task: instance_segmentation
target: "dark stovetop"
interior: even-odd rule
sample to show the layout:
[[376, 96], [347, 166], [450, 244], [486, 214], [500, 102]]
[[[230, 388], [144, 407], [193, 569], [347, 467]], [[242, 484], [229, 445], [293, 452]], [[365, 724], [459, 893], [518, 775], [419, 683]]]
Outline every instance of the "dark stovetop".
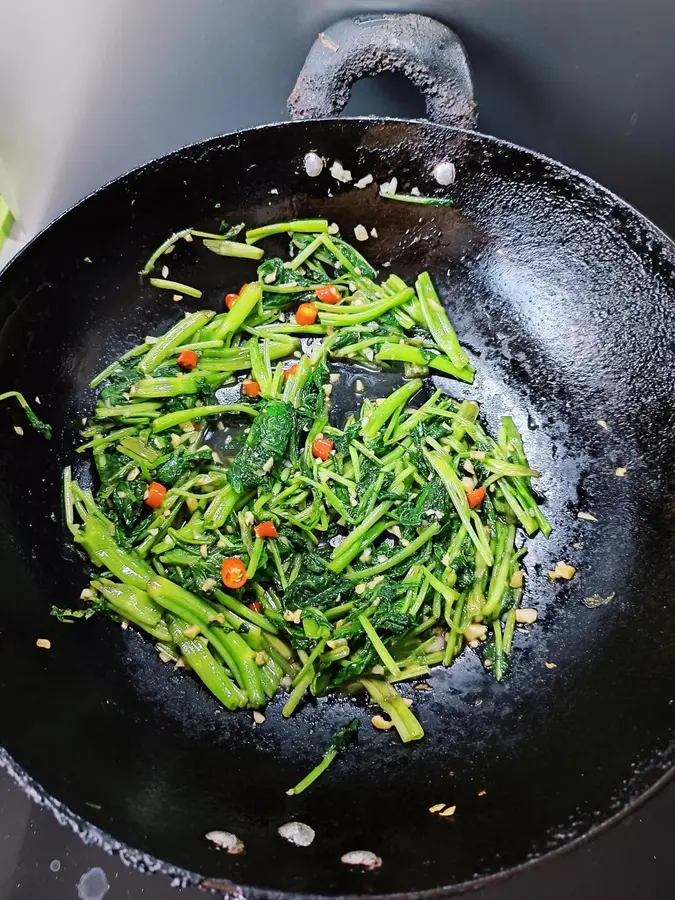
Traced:
[[[482, 129], [557, 157], [601, 181], [641, 209], [670, 234], [675, 234], [675, 168], [675, 120], [669, 113], [675, 66], [672, 44], [675, 7], [660, 0], [508, 0], [456, 0], [449, 15], [445, 0], [349, 2], [341, 0], [285, 0], [284, 4], [260, 0], [229, 0], [225, 20], [221, 0], [201, 0], [199, 5], [172, 0], [116, 0], [125, 15], [124, 28], [109, 32], [110, 52], [126, 53], [128, 34], [154, 34], [161, 19], [161, 40], [145, 41], [139, 58], [124, 58], [127, 84], [142, 79], [146, 89], [153, 66], [163, 73], [170, 58], [172, 72], [160, 101], [134, 89], [124, 96], [116, 79], [107, 79], [95, 111], [83, 118], [100, 139], [81, 146], [97, 148], [83, 166], [70, 165], [80, 180], [60, 179], [52, 200], [53, 214], [97, 185], [147, 159], [196, 139], [285, 117], [284, 104], [302, 59], [316, 33], [341, 16], [363, 11], [416, 11], [447, 19], [464, 39], [474, 66]], [[675, 893], [675, 866], [672, 860], [672, 823], [675, 807], [674, 782], [618, 824], [584, 845], [473, 893], [477, 900], [633, 900], [647, 895], [652, 900], [669, 900]], [[64, 900], [78, 896], [78, 881], [93, 869], [84, 899], [196, 900], [205, 895], [196, 889], [173, 890], [166, 878], [138, 874], [96, 848], [84, 846], [76, 836], [56, 823], [50, 812], [36, 807], [0, 770], [0, 900]], [[419, 98], [396, 78], [358, 86], [348, 112], [356, 114], [422, 115]], [[239, 78], [240, 66], [248, 67], [252, 47], [258, 78]]]

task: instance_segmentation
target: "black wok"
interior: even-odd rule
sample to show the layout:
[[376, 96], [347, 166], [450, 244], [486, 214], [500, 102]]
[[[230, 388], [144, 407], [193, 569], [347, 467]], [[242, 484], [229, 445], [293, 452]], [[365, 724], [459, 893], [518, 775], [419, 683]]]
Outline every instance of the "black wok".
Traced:
[[[672, 486], [675, 247], [662, 233], [619, 199], [558, 163], [496, 139], [430, 122], [333, 119], [276, 125], [209, 140], [146, 165], [93, 194], [56, 221], [12, 262], [1, 277], [0, 387], [21, 389], [55, 427], [52, 443], [11, 429], [22, 422], [13, 408], [0, 409], [0, 741], [4, 766], [86, 838], [122, 850], [131, 863], [196, 880], [220, 879], [224, 891], [244, 884], [246, 896], [437, 892], [512, 868], [569, 844], [617, 816], [665, 777], [673, 760], [675, 623], [675, 497]], [[462, 339], [478, 357], [476, 384], [463, 392], [480, 400], [488, 424], [511, 411], [525, 430], [526, 449], [541, 479], [555, 535], [531, 542], [527, 604], [541, 610], [537, 628], [516, 638], [513, 676], [498, 685], [469, 650], [451, 669], [435, 671], [430, 694], [407, 689], [428, 736], [412, 748], [370, 727], [368, 709], [331, 700], [306, 704], [289, 724], [275, 703], [259, 728], [246, 713], [228, 714], [190, 676], [163, 665], [146, 639], [103, 619], [63, 626], [48, 615], [51, 604], [72, 605], [86, 581], [87, 564], [70, 546], [60, 508], [59, 479], [78, 442], [77, 427], [93, 401], [87, 382], [104, 363], [180, 314], [169, 294], [140, 285], [136, 273], [153, 248], [168, 234], [186, 224], [213, 229], [222, 218], [256, 224], [280, 218], [320, 214], [339, 222], [346, 235], [359, 222], [379, 231], [366, 252], [405, 278], [429, 267]], [[471, 127], [474, 113], [468, 69], [456, 38], [428, 20], [413, 16], [337, 26], [315, 49], [291, 100], [295, 114], [339, 112], [354, 77], [379, 68], [402, 69], [425, 90], [434, 117]], [[374, 191], [305, 175], [302, 158], [310, 149], [380, 183], [395, 175], [403, 189], [439, 192], [431, 172], [440, 160], [453, 160], [455, 209], [421, 207], [381, 200]], [[167, 260], [173, 275], [205, 289], [201, 304], [221, 308], [223, 294], [253, 274], [250, 264], [222, 259], [187, 244]], [[300, 798], [284, 793], [314, 764], [335, 726], [355, 714], [363, 720], [359, 743]], [[292, 848], [275, 831], [288, 820], [306, 821], [318, 834], [310, 849]], [[234, 857], [215, 850], [203, 836], [213, 828], [235, 832], [246, 844], [246, 855]], [[377, 873], [354, 872], [339, 861], [351, 849], [371, 849], [385, 860]], [[579, 575], [566, 587], [548, 583], [545, 570], [560, 559], [575, 564]], [[458, 806], [453, 820], [431, 816], [427, 808], [440, 801]], [[614, 594], [606, 606], [588, 610], [583, 597]], [[50, 652], [35, 647], [39, 637], [52, 639]], [[598, 522], [577, 519], [579, 510], [592, 512]]]

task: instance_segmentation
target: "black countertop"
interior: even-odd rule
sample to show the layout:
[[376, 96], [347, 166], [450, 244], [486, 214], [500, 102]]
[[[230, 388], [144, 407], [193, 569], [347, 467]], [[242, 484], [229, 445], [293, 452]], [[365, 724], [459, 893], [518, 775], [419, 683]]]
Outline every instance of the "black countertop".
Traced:
[[[153, 102], [142, 132], [137, 129], [138, 115], [149, 100], [120, 94], [118, 83], [103, 88], [96, 115], [88, 117], [88, 127], [99, 130], [96, 154], [79, 180], [62, 179], [52, 199], [53, 214], [102, 182], [145, 160], [195, 139], [285, 117], [284, 103], [303, 57], [317, 31], [343, 15], [388, 9], [433, 14], [456, 27], [466, 44], [474, 67], [482, 129], [554, 156], [599, 180], [637, 206], [670, 234], [675, 234], [675, 168], [675, 120], [670, 113], [675, 72], [672, 36], [675, 30], [675, 7], [660, 0], [509, 0], [456, 0], [450, 13], [445, 2], [326, 2], [230, 0], [226, 8], [217, 0], [201, 0], [200, 4], [153, 0], [139, 4], [123, 1], [131, 27], [110, 34], [124, 53], [127, 33], [141, 33], [162, 18], [162, 33], [155, 52], [171, 58], [173, 74], [161, 103]], [[574, 900], [672, 898], [675, 894], [675, 865], [672, 858], [672, 821], [675, 810], [675, 783], [671, 783], [621, 822], [585, 844], [478, 890], [477, 900]], [[88, 900], [133, 898], [194, 900], [205, 895], [197, 889], [173, 890], [168, 879], [134, 872], [96, 847], [88, 847], [18, 790], [5, 773], [0, 771], [0, 900], [63, 900], [80, 896]], [[398, 79], [385, 79], [357, 86], [348, 112], [421, 116], [421, 99]], [[184, 58], [166, 53], [172, 36], [201, 66], [185, 69], [181, 90], [175, 84]], [[146, 43], [143, 61], [125, 58], [127, 83], [149, 67]], [[236, 73], [254, 45], [257, 78], [240, 79]], [[104, 121], [115, 123], [115, 142], [103, 140]], [[196, 102], [185, 106], [192, 78]], [[83, 875], [89, 878], [86, 889], [77, 888]], [[212, 85], [210, 100], [203, 85]]]

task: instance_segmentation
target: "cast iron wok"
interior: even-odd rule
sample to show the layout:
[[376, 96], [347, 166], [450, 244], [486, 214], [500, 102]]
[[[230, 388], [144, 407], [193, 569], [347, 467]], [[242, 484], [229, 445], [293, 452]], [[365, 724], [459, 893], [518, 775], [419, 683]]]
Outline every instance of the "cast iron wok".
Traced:
[[[4, 765], [88, 839], [122, 849], [130, 862], [193, 879], [220, 879], [223, 891], [244, 884], [246, 896], [437, 892], [512, 868], [573, 841], [616, 816], [664, 777], [673, 761], [675, 622], [675, 506], [672, 485], [675, 248], [663, 234], [620, 200], [562, 165], [493, 138], [429, 122], [333, 119], [270, 126], [206, 141], [150, 163], [94, 193], [55, 222], [14, 260], [1, 277], [0, 386], [40, 398], [39, 412], [55, 426], [51, 444], [30, 431], [14, 434], [21, 414], [6, 406], [0, 410], [0, 736]], [[514, 413], [541, 481], [555, 535], [529, 544], [527, 602], [541, 611], [537, 628], [516, 637], [513, 675], [500, 685], [484, 672], [473, 651], [431, 677], [432, 693], [406, 688], [427, 735], [413, 747], [370, 727], [371, 710], [332, 699], [306, 703], [291, 722], [283, 722], [276, 702], [263, 725], [253, 728], [249, 713], [228, 714], [189, 676], [161, 663], [147, 640], [102, 618], [64, 626], [48, 615], [51, 604], [73, 605], [87, 579], [88, 565], [71, 547], [63, 524], [59, 492], [62, 467], [73, 459], [81, 418], [91, 410], [90, 377], [120, 352], [199, 305], [221, 309], [222, 295], [253, 275], [251, 264], [216, 257], [187, 243], [166, 260], [173, 276], [204, 288], [203, 300], [172, 303], [171, 294], [140, 285], [136, 274], [153, 248], [169, 233], [189, 224], [213, 229], [222, 218], [254, 224], [306, 214], [337, 220], [346, 236], [360, 222], [380, 234], [366, 246], [371, 259], [408, 279], [428, 267], [462, 337], [478, 359], [475, 386], [449, 390], [479, 399], [491, 428], [503, 413]], [[380, 199], [376, 191], [305, 175], [302, 158], [309, 149], [379, 183], [396, 174], [401, 189], [439, 192], [431, 172], [440, 160], [453, 160], [455, 209], [419, 207]], [[313, 788], [295, 799], [284, 792], [315, 763], [334, 728], [356, 714], [363, 721], [359, 741]], [[416, 21], [380, 20], [379, 43], [394, 34], [414, 76], [432, 59], [403, 38], [428, 26]], [[289, 819], [307, 822], [318, 834], [310, 849], [293, 848], [276, 834]], [[217, 852], [203, 836], [213, 828], [235, 832], [246, 844], [245, 856]], [[339, 861], [351, 849], [371, 849], [385, 861], [376, 873], [353, 871]], [[577, 566], [578, 574], [568, 586], [550, 584], [545, 571], [560, 558]], [[311, 110], [312, 67], [294, 95], [294, 109]], [[333, 63], [343, 66], [361, 26], [351, 26]], [[428, 807], [441, 801], [458, 807], [452, 820], [429, 815]], [[460, 73], [455, 85], [471, 113], [470, 81]], [[581, 599], [614, 593], [611, 603], [589, 610]], [[52, 640], [50, 652], [35, 647], [40, 636]], [[591, 512], [598, 521], [578, 520], [579, 510]]]

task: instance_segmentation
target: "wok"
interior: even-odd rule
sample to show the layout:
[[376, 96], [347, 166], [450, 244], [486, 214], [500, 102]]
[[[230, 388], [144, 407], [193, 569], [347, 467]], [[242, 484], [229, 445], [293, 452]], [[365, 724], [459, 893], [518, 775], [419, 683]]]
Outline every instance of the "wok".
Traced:
[[[542, 156], [470, 130], [476, 119], [469, 70], [459, 40], [443, 26], [419, 16], [387, 16], [342, 22], [317, 41], [289, 103], [295, 117], [338, 115], [355, 77], [387, 69], [404, 71], [425, 93], [432, 122], [367, 119], [301, 120], [214, 138], [156, 160], [107, 185], [71, 209], [30, 243], [1, 276], [0, 385], [40, 398], [39, 413], [55, 427], [51, 444], [31, 432], [15, 435], [20, 413], [6, 406], [0, 410], [0, 569], [2, 573], [0, 639], [0, 740], [4, 767], [87, 840], [121, 851], [129, 863], [230, 892], [253, 897], [352, 894], [436, 895], [500, 873], [568, 845], [618, 816], [665, 778], [673, 761], [675, 624], [673, 347], [675, 248], [668, 238], [625, 203], [588, 179]], [[314, 214], [338, 221], [347, 236], [358, 223], [379, 231], [365, 252], [408, 280], [424, 267], [431, 271], [463, 341], [478, 358], [476, 385], [448, 389], [477, 399], [492, 428], [502, 413], [514, 413], [533, 465], [545, 473], [541, 485], [555, 534], [529, 542], [527, 603], [541, 611], [538, 625], [515, 640], [513, 676], [497, 684], [468, 650], [451, 669], [434, 671], [429, 694], [408, 690], [427, 737], [414, 747], [372, 729], [367, 707], [331, 699], [305, 704], [291, 722], [282, 721], [278, 702], [268, 710], [265, 725], [253, 728], [250, 713], [227, 714], [194, 679], [160, 662], [149, 641], [102, 618], [65, 626], [49, 616], [51, 604], [73, 605], [87, 579], [88, 563], [71, 548], [60, 507], [60, 470], [72, 459], [81, 419], [91, 408], [90, 378], [105, 364], [149, 333], [166, 328], [180, 312], [169, 294], [141, 285], [136, 274], [154, 247], [171, 232], [190, 224], [212, 230], [222, 218], [252, 224]], [[308, 150], [380, 183], [396, 175], [403, 190], [439, 193], [432, 171], [441, 160], [456, 166], [455, 208], [430, 208], [382, 200], [374, 187], [362, 190], [335, 181], [326, 170], [312, 180], [302, 166]], [[200, 304], [221, 308], [223, 294], [251, 276], [251, 263], [208, 255], [187, 244], [167, 260], [180, 279], [205, 289]], [[292, 798], [284, 792], [315, 764], [335, 727], [355, 715], [363, 721], [359, 740], [310, 791]], [[306, 850], [290, 846], [275, 833], [289, 819], [311, 824], [318, 836]], [[228, 856], [203, 838], [213, 828], [235, 832], [246, 844], [245, 856]], [[377, 872], [354, 871], [339, 860], [352, 849], [372, 850], [384, 859]], [[578, 567], [576, 579], [563, 587], [547, 582], [546, 571], [560, 558]], [[442, 820], [427, 811], [438, 801], [458, 806], [454, 818]], [[614, 599], [591, 610], [581, 600], [595, 594]], [[48, 653], [34, 644], [40, 636], [53, 642]]]

